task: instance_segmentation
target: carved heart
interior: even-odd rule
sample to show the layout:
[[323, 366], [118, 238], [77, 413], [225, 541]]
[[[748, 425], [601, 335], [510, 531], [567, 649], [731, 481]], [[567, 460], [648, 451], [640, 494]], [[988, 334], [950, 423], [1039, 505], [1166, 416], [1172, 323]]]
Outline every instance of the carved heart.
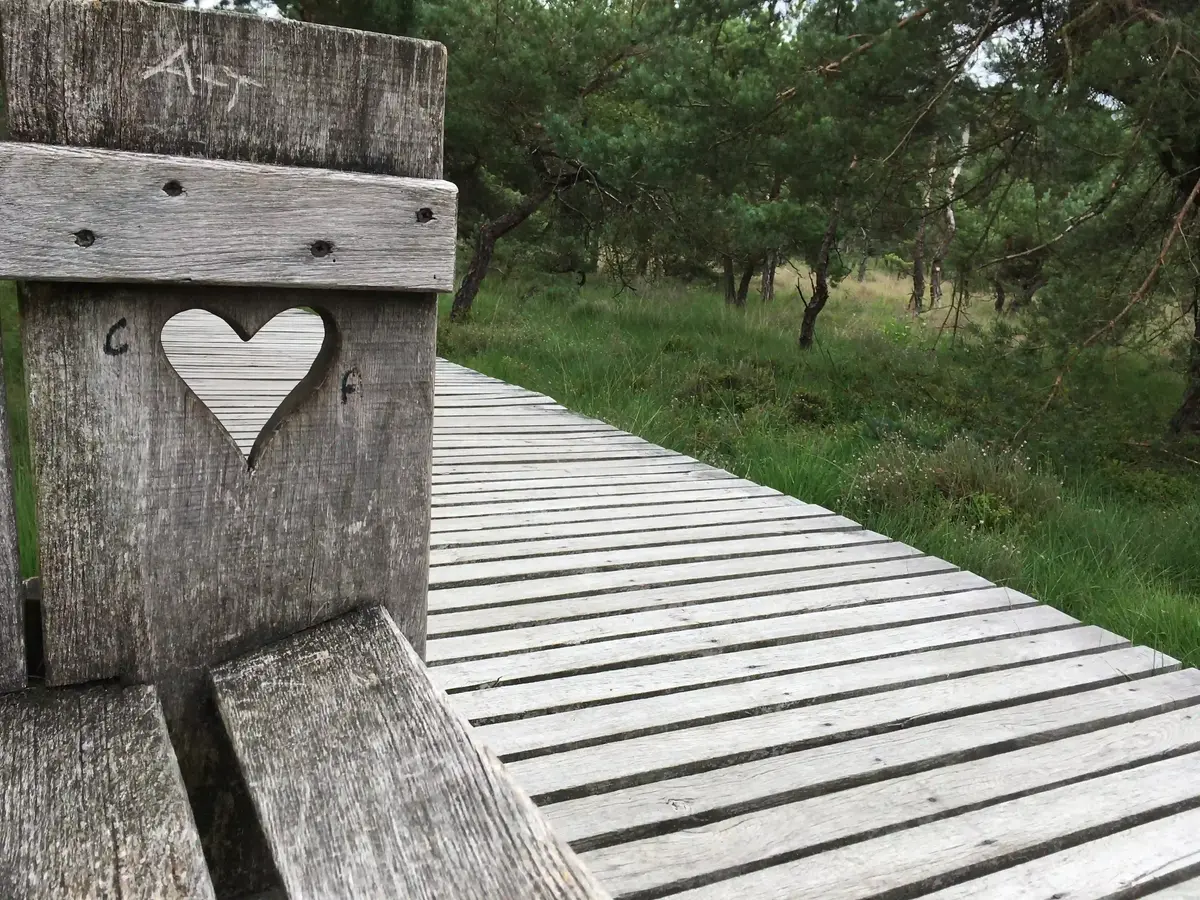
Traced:
[[222, 318], [202, 309], [191, 309], [175, 315], [162, 327], [161, 342], [172, 367], [227, 431], [252, 466], [259, 446], [271, 435], [263, 430], [275, 431], [273, 419], [285, 401], [301, 399], [291, 396], [303, 380], [312, 383], [324, 372], [316, 372], [326, 338], [326, 327], [321, 317], [298, 309], [286, 310], [273, 318], [246, 341]]

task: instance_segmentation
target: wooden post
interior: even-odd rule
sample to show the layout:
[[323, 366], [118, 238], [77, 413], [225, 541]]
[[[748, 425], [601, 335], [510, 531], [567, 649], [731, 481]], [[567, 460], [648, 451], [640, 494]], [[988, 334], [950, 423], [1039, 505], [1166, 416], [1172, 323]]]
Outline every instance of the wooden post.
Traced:
[[[40, 528], [47, 682], [60, 685], [114, 677], [157, 685], [219, 892], [264, 887], [255, 828], [217, 724], [205, 667], [362, 605], [382, 604], [419, 653], [424, 646], [436, 309], [434, 294], [273, 288], [26, 283], [23, 288], [24, 335]], [[436, 179], [441, 171], [445, 50], [434, 43], [131, 0], [0, 0], [0, 26], [10, 134], [19, 141]], [[181, 310], [202, 306], [250, 337], [283, 309], [316, 307], [326, 325], [326, 340], [312, 371], [274, 417], [249, 460], [169, 365], [159, 337], [164, 323]], [[63, 223], [64, 248], [101, 248], [111, 223], [101, 215], [97, 222]], [[338, 243], [313, 232], [294, 251], [313, 265], [336, 264]], [[189, 184], [167, 176], [151, 191], [165, 204], [190, 198]], [[174, 251], [186, 257], [194, 243], [180, 229]], [[230, 245], [230, 267], [241, 252], [254, 256], [256, 247]]]

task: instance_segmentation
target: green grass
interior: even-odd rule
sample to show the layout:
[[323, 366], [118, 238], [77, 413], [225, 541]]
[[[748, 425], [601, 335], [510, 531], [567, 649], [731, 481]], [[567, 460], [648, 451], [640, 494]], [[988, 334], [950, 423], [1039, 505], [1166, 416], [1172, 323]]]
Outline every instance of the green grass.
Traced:
[[38, 571], [34, 487], [27, 430], [27, 400], [20, 340], [20, 318], [15, 288], [11, 283], [0, 281], [0, 329], [13, 462], [14, 490], [17, 514], [22, 576], [27, 578], [36, 575]]
[[886, 534], [1194, 665], [1200, 664], [1200, 560], [1195, 537], [1200, 514], [1200, 450], [1157, 443], [1183, 385], [1164, 359], [1096, 356], [1077, 365], [1065, 394], [1026, 430], [1020, 447], [1010, 439], [1044, 402], [1056, 371], [1041, 359], [998, 350], [986, 336], [987, 304], [968, 310], [966, 333], [937, 335], [947, 313], [937, 309], [918, 322], [904, 312], [905, 285], [874, 273], [867, 283], [840, 286], [818, 326], [818, 346], [804, 354], [794, 344], [802, 308], [794, 294], [765, 307], [754, 299], [746, 311], [728, 310], [713, 291], [665, 283], [621, 293], [604, 284], [578, 289], [568, 280], [486, 282], [471, 323], [441, 322], [438, 350], [456, 362], [550, 395], [558, 401], [658, 443], [848, 516]]

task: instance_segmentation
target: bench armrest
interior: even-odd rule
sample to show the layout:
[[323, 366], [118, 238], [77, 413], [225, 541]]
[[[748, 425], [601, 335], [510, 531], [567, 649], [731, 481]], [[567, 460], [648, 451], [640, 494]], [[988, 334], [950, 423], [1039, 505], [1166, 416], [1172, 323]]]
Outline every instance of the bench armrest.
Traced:
[[212, 676], [219, 709], [288, 897], [547, 898], [607, 897], [568, 847], [554, 835], [534, 805], [510, 779], [498, 760], [474, 739], [466, 722], [451, 709], [447, 695], [430, 683], [424, 665], [384, 610], [373, 608], [352, 613], [214, 669]]

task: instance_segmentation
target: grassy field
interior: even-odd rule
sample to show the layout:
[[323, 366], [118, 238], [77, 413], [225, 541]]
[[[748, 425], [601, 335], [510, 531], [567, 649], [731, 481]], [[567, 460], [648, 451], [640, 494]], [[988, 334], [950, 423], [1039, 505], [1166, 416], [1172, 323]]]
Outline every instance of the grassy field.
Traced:
[[[904, 312], [905, 285], [874, 272], [867, 282], [840, 285], [818, 327], [818, 346], [804, 354], [793, 342], [803, 308], [791, 291], [767, 307], [753, 299], [745, 311], [729, 310], [712, 290], [663, 283], [616, 295], [612, 285], [494, 278], [485, 284], [472, 321], [458, 326], [443, 319], [439, 339], [442, 355], [495, 376], [549, 394], [561, 402], [658, 443], [847, 515], [879, 531], [1183, 660], [1200, 666], [1200, 461], [1200, 447], [1160, 446], [1157, 440], [1182, 388], [1165, 360], [1128, 355], [1084, 360], [1077, 366], [1063, 397], [1029, 428], [1020, 447], [1010, 439], [1043, 403], [1055, 372], [1038, 357], [999, 352], [986, 337], [988, 306], [982, 303], [959, 322], [981, 331], [953, 336], [940, 309], [916, 321]], [[36, 544], [16, 301], [10, 286], [0, 283], [0, 320], [14, 449], [23, 572], [37, 573]]]
[[746, 311], [729, 310], [712, 290], [663, 283], [621, 293], [604, 284], [577, 289], [571, 281], [495, 280], [485, 284], [472, 321], [458, 326], [443, 319], [438, 342], [442, 355], [489, 374], [548, 394], [565, 405], [758, 482], [853, 517], [865, 525], [1188, 662], [1200, 666], [1200, 449], [1158, 444], [1183, 384], [1164, 360], [1127, 355], [1083, 360], [1074, 368], [1066, 393], [1026, 430], [1019, 447], [1011, 439], [1045, 401], [1056, 371], [1036, 356], [1000, 352], [987, 337], [988, 303], [968, 309], [958, 336], [942, 328], [947, 312], [936, 309], [917, 322], [904, 312], [905, 284], [874, 272], [864, 285], [851, 281], [838, 288], [818, 327], [818, 346], [803, 354], [794, 345], [802, 307], [793, 291], [766, 307], [753, 297]]

